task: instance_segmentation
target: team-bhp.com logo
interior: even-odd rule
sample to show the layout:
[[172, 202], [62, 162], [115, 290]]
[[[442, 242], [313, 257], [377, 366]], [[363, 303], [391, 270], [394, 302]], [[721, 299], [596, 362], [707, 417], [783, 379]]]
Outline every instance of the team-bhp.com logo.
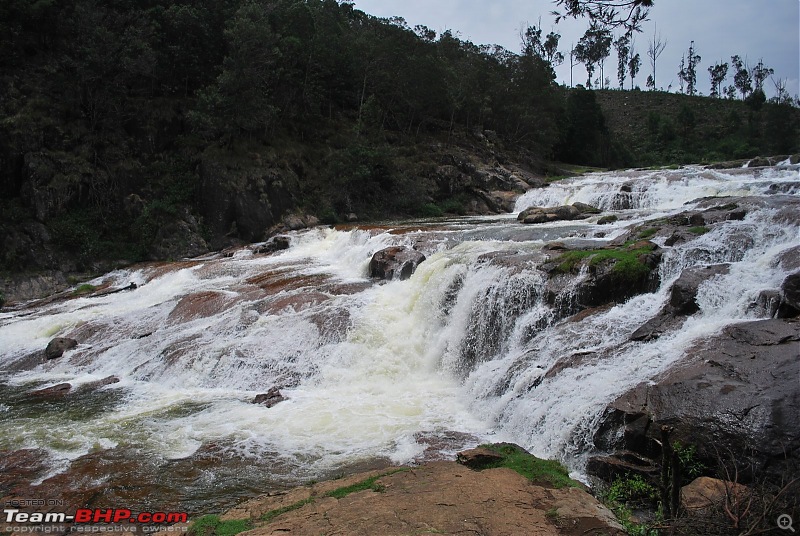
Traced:
[[4, 509], [5, 522], [10, 523], [63, 523], [67, 522], [77, 524], [100, 523], [150, 523], [154, 524], [169, 523], [185, 523], [188, 518], [187, 512], [141, 512], [134, 514], [130, 509], [78, 509], [74, 515], [70, 515], [63, 512], [33, 513], [24, 512], [17, 509]]

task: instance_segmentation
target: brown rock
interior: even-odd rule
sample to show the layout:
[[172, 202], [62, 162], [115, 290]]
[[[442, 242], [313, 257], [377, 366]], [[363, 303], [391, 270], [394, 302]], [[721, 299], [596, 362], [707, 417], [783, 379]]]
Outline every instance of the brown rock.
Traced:
[[474, 448], [457, 453], [457, 462], [473, 469], [479, 469], [501, 462], [504, 458], [504, 456], [486, 448]]
[[681, 505], [689, 514], [701, 512], [728, 503], [741, 502], [746, 500], [750, 493], [749, 487], [737, 483], [703, 476], [697, 478], [689, 484], [681, 488]]
[[43, 398], [59, 398], [64, 396], [71, 391], [72, 387], [71, 383], [62, 383], [30, 392], [31, 397], [32, 396]]
[[[363, 534], [400, 535], [428, 533], [461, 534], [523, 534], [531, 536], [623, 535], [624, 531], [610, 512], [587, 492], [576, 488], [555, 489], [538, 486], [512, 470], [505, 468], [488, 469], [478, 472], [453, 462], [434, 462], [392, 473], [376, 471], [252, 500], [222, 516], [223, 520], [249, 518], [256, 526], [247, 536], [261, 536], [283, 534]], [[352, 493], [337, 499], [327, 493], [364, 481], [368, 478], [375, 478], [374, 483], [381, 490], [368, 489]], [[266, 524], [258, 520], [263, 514], [293, 505], [297, 507], [279, 515]]]
[[251, 403], [267, 406], [265, 407], [270, 408], [287, 399], [281, 393], [278, 387], [273, 387], [267, 391], [267, 393], [258, 394]]

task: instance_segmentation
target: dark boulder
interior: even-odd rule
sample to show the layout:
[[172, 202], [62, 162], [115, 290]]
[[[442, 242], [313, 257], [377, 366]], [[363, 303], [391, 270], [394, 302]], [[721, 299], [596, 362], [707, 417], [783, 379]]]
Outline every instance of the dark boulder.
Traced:
[[50, 341], [45, 350], [46, 359], [55, 359], [61, 357], [65, 351], [69, 350], [76, 347], [78, 343], [75, 339], [58, 337]]
[[280, 236], [275, 236], [262, 245], [254, 249], [252, 253], [259, 254], [266, 254], [290, 248], [290, 240], [288, 236], [278, 235]]
[[618, 217], [615, 215], [608, 215], [600, 218], [597, 222], [598, 224], [603, 225], [609, 224], [617, 221]]
[[369, 266], [369, 271], [370, 277], [388, 280], [398, 279], [403, 280], [408, 279], [416, 269], [418, 265], [427, 258], [421, 253], [405, 246], [392, 246], [376, 252], [372, 257]]
[[660, 426], [672, 426], [671, 440], [696, 447], [698, 459], [710, 467], [716, 466], [720, 457], [734, 455], [738, 466], [752, 468], [753, 474], [777, 479], [786, 474], [797, 474], [800, 469], [800, 384], [797, 380], [797, 350], [800, 339], [800, 321], [770, 319], [727, 326], [719, 335], [700, 342], [688, 350], [680, 360], [664, 373], [633, 388], [619, 397], [607, 407], [594, 441], [600, 448], [632, 450], [646, 457], [659, 458]]
[[800, 311], [800, 270], [791, 274], [785, 278], [781, 286], [781, 295], [783, 303], [795, 310], [795, 314]]
[[278, 387], [271, 387], [267, 392], [256, 395], [252, 402], [254, 404], [265, 405], [268, 409], [283, 401], [287, 399], [281, 393]]
[[115, 384], [121, 380], [116, 376], [108, 376], [97, 381], [88, 382], [80, 386], [76, 390], [76, 392], [85, 392], [92, 391], [105, 386]]

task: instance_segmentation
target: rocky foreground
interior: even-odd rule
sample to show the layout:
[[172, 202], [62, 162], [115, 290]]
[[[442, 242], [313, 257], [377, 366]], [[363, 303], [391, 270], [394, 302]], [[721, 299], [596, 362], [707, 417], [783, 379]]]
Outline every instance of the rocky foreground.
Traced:
[[561, 487], [544, 479], [530, 479], [507, 467], [480, 468], [483, 464], [493, 465], [494, 452], [484, 449], [474, 449], [458, 455], [461, 463], [450, 461], [432, 462], [421, 466], [378, 470], [259, 497], [244, 503], [221, 516], [222, 525], [243, 521], [254, 528], [242, 534], [249, 536], [262, 536], [278, 534], [369, 534], [394, 535], [422, 534], [551, 535], [620, 535], [625, 533], [610, 511], [580, 487], [574, 484]]

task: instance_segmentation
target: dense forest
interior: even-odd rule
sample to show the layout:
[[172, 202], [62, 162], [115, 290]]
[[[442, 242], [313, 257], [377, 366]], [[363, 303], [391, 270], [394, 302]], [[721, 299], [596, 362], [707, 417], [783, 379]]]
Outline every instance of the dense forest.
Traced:
[[[706, 107], [707, 98], [690, 97], [662, 109], [649, 107], [650, 91], [595, 91], [557, 86], [552, 66], [553, 48], [535, 27], [526, 32], [519, 52], [463, 41], [450, 31], [438, 34], [422, 26], [411, 28], [401, 19], [378, 19], [336, 0], [139, 0], [1, 0], [0, 5], [0, 232], [1, 271], [56, 269], [74, 271], [97, 269], [97, 259], [131, 261], [194, 254], [239, 242], [261, 240], [290, 213], [308, 214], [332, 224], [356, 213], [360, 219], [467, 212], [471, 185], [441, 172], [442, 166], [470, 171], [470, 156], [490, 162], [514, 162], [535, 174], [559, 173], [555, 162], [615, 167], [727, 159], [798, 151], [798, 110], [786, 104], [729, 102], [722, 120]], [[628, 123], [607, 120], [623, 99], [634, 99], [641, 112]]]

